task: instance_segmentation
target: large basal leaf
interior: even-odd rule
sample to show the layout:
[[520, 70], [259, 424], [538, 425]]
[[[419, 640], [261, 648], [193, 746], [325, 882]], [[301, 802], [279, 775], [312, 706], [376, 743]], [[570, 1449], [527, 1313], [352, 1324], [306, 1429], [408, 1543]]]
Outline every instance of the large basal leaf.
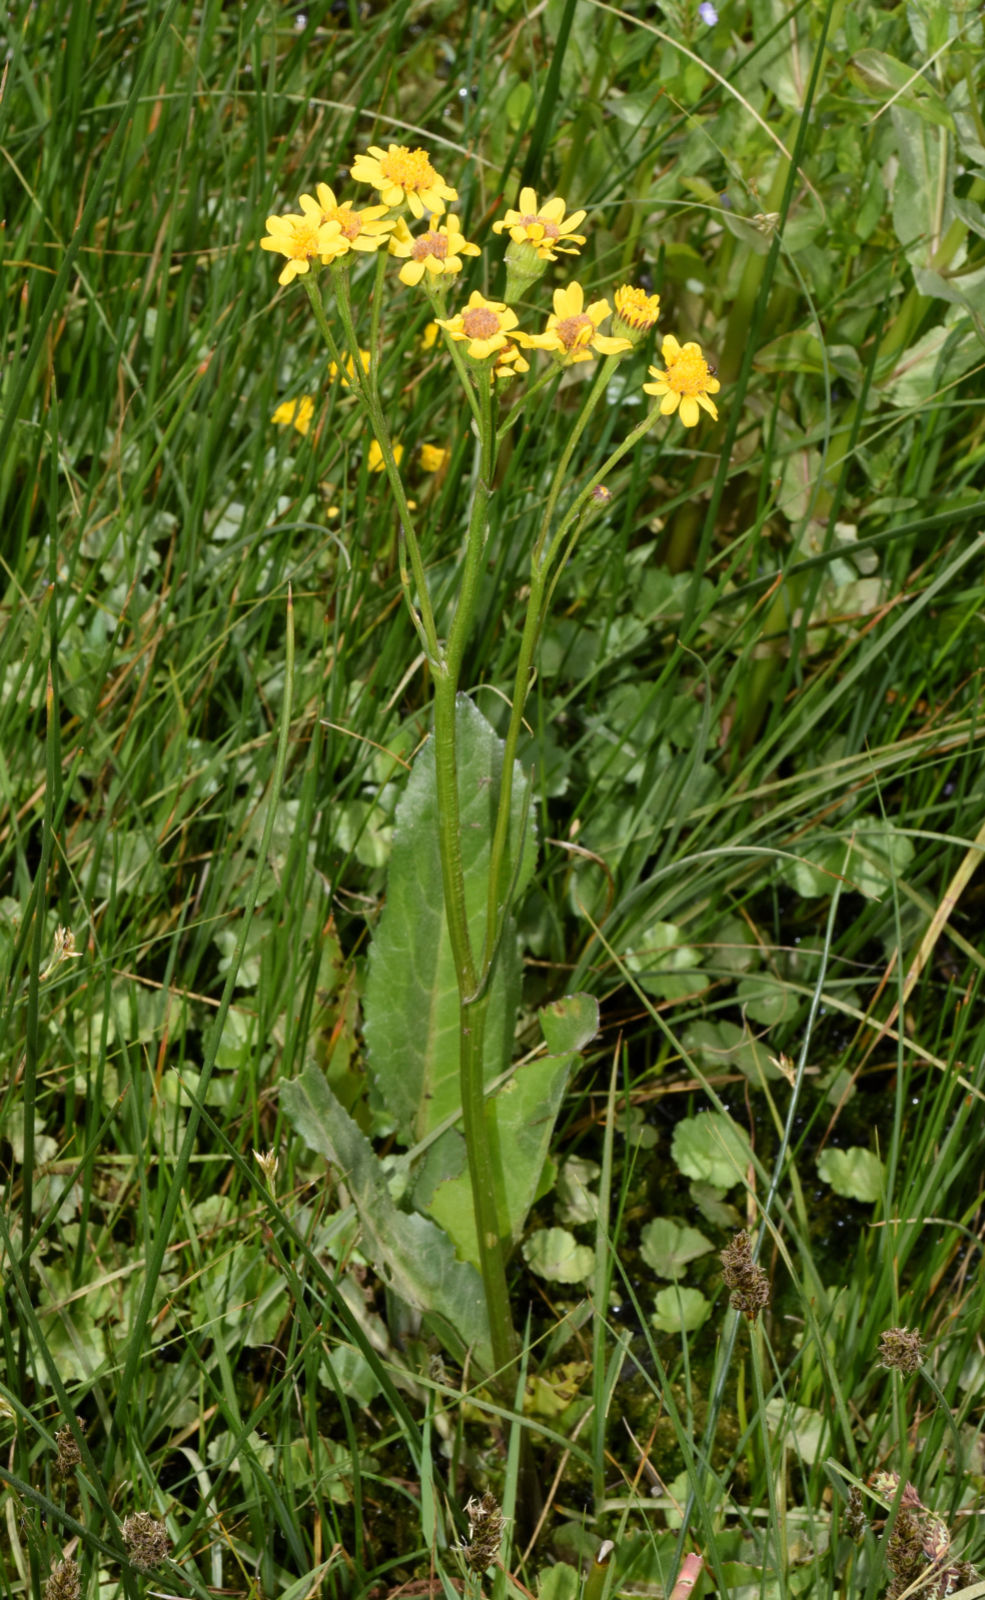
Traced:
[[[460, 1106], [458, 987], [446, 928], [438, 843], [435, 759], [432, 739], [418, 756], [398, 808], [388, 874], [386, 903], [371, 947], [364, 1011], [370, 1066], [403, 1142], [417, 1143]], [[502, 742], [467, 696], [457, 697], [456, 723], [462, 852], [468, 920], [477, 961], [481, 959], [484, 940], [488, 865], [502, 762]], [[519, 994], [520, 965], [514, 924], [507, 920], [492, 980], [485, 1039], [485, 1077], [495, 1077], [510, 1064]], [[510, 847], [512, 862], [523, 853], [516, 873], [515, 892], [520, 893], [532, 874], [536, 851], [533, 817], [525, 814], [527, 782], [518, 763], [514, 770]]]
[[[571, 1066], [577, 1057], [573, 1052], [560, 1057], [546, 1056], [520, 1066], [511, 1080], [487, 1099], [485, 1108], [497, 1190], [497, 1213], [507, 1233], [508, 1244], [517, 1242], [538, 1189], [548, 1153], [549, 1143]], [[447, 1178], [436, 1187], [426, 1208], [452, 1238], [463, 1261], [478, 1262], [478, 1248], [469, 1175], [467, 1169], [459, 1176]], [[460, 1135], [451, 1135], [462, 1145]]]
[[[570, 1071], [582, 1049], [598, 1032], [599, 1010], [595, 997], [582, 993], [566, 996], [542, 1009], [540, 1019], [549, 1054], [519, 1066], [511, 1079], [488, 1097], [484, 1105], [497, 1192], [497, 1208], [510, 1246], [518, 1242], [534, 1199], [553, 1185], [554, 1168], [548, 1167], [548, 1182], [543, 1181], [553, 1129]], [[437, 1157], [454, 1162], [433, 1188], [424, 1208], [448, 1231], [462, 1259], [478, 1263], [478, 1247], [469, 1174], [465, 1168], [465, 1144], [455, 1130], [442, 1135], [427, 1159], [432, 1170], [437, 1170]]]
[[382, 1169], [368, 1141], [334, 1097], [321, 1072], [313, 1068], [281, 1086], [281, 1102], [289, 1120], [304, 1142], [338, 1167], [358, 1213], [362, 1231], [361, 1248], [397, 1297], [429, 1318], [446, 1348], [459, 1360], [469, 1348], [477, 1365], [488, 1371], [493, 1366], [483, 1287], [475, 1268], [456, 1259], [452, 1242], [436, 1225], [423, 1216], [401, 1212], [393, 1202]]

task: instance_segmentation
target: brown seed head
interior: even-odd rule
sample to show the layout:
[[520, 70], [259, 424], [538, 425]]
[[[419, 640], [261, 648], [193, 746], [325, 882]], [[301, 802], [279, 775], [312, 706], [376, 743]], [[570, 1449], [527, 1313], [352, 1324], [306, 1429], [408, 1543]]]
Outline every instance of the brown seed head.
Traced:
[[148, 1512], [135, 1512], [127, 1516], [123, 1523], [121, 1531], [124, 1544], [130, 1563], [137, 1571], [148, 1572], [167, 1558], [171, 1545], [164, 1523]]

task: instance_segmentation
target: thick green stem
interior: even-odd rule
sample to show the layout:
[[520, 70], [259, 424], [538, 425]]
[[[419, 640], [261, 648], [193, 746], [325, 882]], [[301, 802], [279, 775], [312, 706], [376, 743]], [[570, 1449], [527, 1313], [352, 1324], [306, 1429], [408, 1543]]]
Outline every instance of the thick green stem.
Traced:
[[448, 639], [446, 658], [457, 688], [465, 648], [475, 613], [482, 562], [487, 540], [489, 502], [495, 465], [495, 446], [492, 425], [491, 377], [479, 393], [481, 446], [479, 472], [472, 499], [460, 593]]
[[[504, 1398], [512, 1399], [512, 1372], [517, 1352], [506, 1279], [507, 1219], [501, 1216], [497, 1196], [500, 1192], [486, 1118], [484, 1088], [484, 1042], [488, 995], [477, 968], [468, 921], [462, 853], [456, 729], [456, 697], [464, 652], [473, 621], [488, 530], [488, 509], [496, 452], [491, 374], [482, 373], [476, 385], [456, 349], [451, 352], [478, 425], [481, 453], [479, 472], [473, 496], [459, 596], [446, 647], [442, 648], [427, 588], [422, 556], [379, 398], [375, 370], [367, 376], [362, 368], [344, 268], [332, 267], [337, 303], [353, 362], [353, 382], [380, 448], [400, 518], [404, 543], [410, 558], [417, 601], [402, 565], [401, 578], [409, 609], [431, 665], [434, 687], [434, 739], [438, 843], [446, 921], [459, 994], [460, 1094], [480, 1267], [486, 1302], [493, 1356]], [[317, 286], [306, 277], [304, 283], [320, 332], [341, 373], [342, 361]]]
[[475, 993], [477, 986], [477, 972], [468, 925], [462, 860], [455, 721], [456, 684], [445, 666], [434, 675], [435, 750], [439, 848], [447, 925], [451, 944], [461, 1005], [465, 1004]]
[[506, 1252], [509, 1244], [507, 1219], [499, 1214], [497, 1199], [500, 1188], [494, 1163], [486, 1115], [484, 1087], [484, 1044], [488, 996], [487, 992], [472, 1000], [462, 1000], [460, 1007], [460, 1084], [463, 1130], [466, 1145], [481, 1274], [484, 1288], [494, 1363], [504, 1398], [512, 1401], [512, 1370], [517, 1356], [517, 1343], [512, 1321], [506, 1271]]

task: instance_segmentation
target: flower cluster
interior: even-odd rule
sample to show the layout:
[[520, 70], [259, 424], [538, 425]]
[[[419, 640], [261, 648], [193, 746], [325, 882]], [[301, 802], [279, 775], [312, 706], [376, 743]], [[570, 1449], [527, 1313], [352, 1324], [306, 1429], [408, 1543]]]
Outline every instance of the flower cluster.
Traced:
[[922, 1339], [916, 1331], [903, 1328], [893, 1328], [884, 1331], [880, 1336], [879, 1365], [885, 1368], [898, 1370], [905, 1375], [911, 1375], [918, 1371], [923, 1361], [925, 1350]]
[[743, 1231], [735, 1235], [730, 1245], [721, 1252], [723, 1279], [727, 1287], [731, 1288], [730, 1305], [752, 1319], [759, 1311], [769, 1305], [771, 1292], [769, 1281], [764, 1271], [753, 1261], [751, 1241], [747, 1232]]
[[130, 1563], [138, 1572], [148, 1572], [167, 1559], [171, 1544], [164, 1522], [146, 1511], [129, 1513], [121, 1527], [122, 1540]]
[[913, 1484], [906, 1481], [900, 1490], [900, 1475], [894, 1472], [880, 1471], [870, 1475], [869, 1484], [888, 1507], [898, 1502], [896, 1518], [886, 1542], [885, 1561], [893, 1577], [886, 1591], [887, 1600], [895, 1600], [919, 1586], [921, 1594], [931, 1600], [944, 1600], [958, 1589], [966, 1587], [978, 1581], [978, 1574], [972, 1563], [953, 1560], [950, 1529], [942, 1517], [925, 1506]]
[[[423, 287], [436, 314], [430, 327], [460, 345], [475, 378], [484, 372], [487, 382], [511, 378], [530, 370], [524, 351], [544, 350], [561, 369], [602, 358], [621, 358], [654, 329], [660, 313], [660, 297], [638, 286], [623, 285], [614, 292], [614, 308], [606, 298], [588, 299], [580, 282], [572, 280], [553, 291], [553, 309], [542, 332], [523, 331], [511, 304], [560, 257], [577, 255], [587, 238], [579, 231], [587, 212], [567, 212], [566, 201], [557, 196], [541, 201], [532, 187], [522, 187], [517, 205], [493, 224], [493, 234], [507, 235], [505, 295], [500, 301], [473, 290], [464, 306], [449, 312], [445, 299], [468, 258], [480, 255], [479, 247], [465, 237], [460, 219], [446, 207], [458, 199], [458, 191], [446, 182], [423, 149], [393, 144], [373, 147], [356, 157], [350, 169], [352, 179], [375, 188], [379, 203], [362, 207], [342, 199], [324, 182], [300, 197], [300, 212], [269, 217], [261, 247], [287, 258], [278, 278], [284, 286], [319, 265], [344, 270], [355, 254], [385, 251], [400, 261], [399, 279], [410, 288]], [[697, 345], [668, 335], [662, 341], [663, 368], [651, 367], [644, 391], [658, 399], [661, 416], [677, 414], [685, 428], [696, 426], [702, 410], [717, 421], [718, 412], [710, 397], [719, 391], [719, 380]], [[274, 419], [307, 434], [314, 410], [307, 397], [279, 406]], [[400, 208], [424, 226], [413, 231]], [[611, 317], [610, 332], [601, 331]]]
[[467, 1503], [465, 1509], [469, 1524], [469, 1543], [458, 1547], [469, 1572], [480, 1575], [497, 1559], [505, 1527], [505, 1520], [498, 1503], [491, 1493], [487, 1492], [480, 1498], [472, 1497]]

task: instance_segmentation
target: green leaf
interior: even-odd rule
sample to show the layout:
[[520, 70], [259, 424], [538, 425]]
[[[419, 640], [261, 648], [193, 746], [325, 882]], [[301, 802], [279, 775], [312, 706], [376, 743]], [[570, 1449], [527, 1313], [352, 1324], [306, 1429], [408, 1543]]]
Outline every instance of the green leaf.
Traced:
[[[460, 1108], [458, 987], [445, 921], [438, 838], [434, 747], [431, 739], [417, 758], [397, 810], [388, 874], [386, 903], [371, 947], [364, 1014], [371, 1069], [401, 1138], [408, 1145], [419, 1141]], [[480, 954], [484, 945], [488, 863], [502, 761], [502, 743], [467, 696], [457, 697], [456, 722], [462, 854], [468, 920], [474, 950]], [[490, 987], [484, 1067], [487, 1081], [509, 1065], [519, 994], [520, 965], [514, 923], [507, 918]], [[514, 767], [509, 854], [517, 865], [514, 892], [520, 893], [532, 874], [536, 852], [533, 818], [525, 814], [528, 784], [518, 763]]]
[[543, 1007], [538, 1014], [544, 1038], [549, 1051], [553, 1055], [579, 1051], [596, 1036], [599, 1025], [599, 1005], [594, 997], [583, 992], [566, 996]]
[[396, 1295], [431, 1320], [447, 1348], [460, 1360], [469, 1346], [480, 1366], [488, 1370], [491, 1365], [491, 1348], [482, 1285], [475, 1268], [456, 1259], [450, 1239], [428, 1218], [399, 1211], [390, 1194], [383, 1171], [368, 1141], [338, 1103], [318, 1070], [308, 1069], [299, 1078], [282, 1084], [281, 1100], [286, 1115], [305, 1143], [339, 1168], [358, 1213], [362, 1229], [361, 1248]]
[[656, 1309], [651, 1319], [652, 1324], [661, 1331], [673, 1333], [694, 1331], [703, 1325], [711, 1309], [710, 1303], [702, 1293], [695, 1289], [674, 1286], [659, 1291], [655, 1300]]
[[817, 1164], [820, 1177], [840, 1195], [865, 1203], [872, 1203], [879, 1200], [884, 1190], [885, 1178], [884, 1164], [874, 1152], [862, 1147], [850, 1147], [844, 1150], [829, 1148], [822, 1152]]
[[765, 1408], [767, 1425], [771, 1433], [778, 1435], [794, 1448], [803, 1461], [813, 1463], [822, 1452], [822, 1446], [827, 1428], [825, 1418], [816, 1410], [792, 1404], [778, 1397], [767, 1400]]
[[802, 859], [784, 864], [780, 874], [802, 897], [809, 898], [830, 894], [840, 879], [848, 888], [864, 895], [868, 899], [878, 900], [891, 890], [893, 882], [903, 876], [913, 857], [914, 848], [908, 836], [883, 818], [862, 818], [847, 839], [832, 837], [820, 840], [806, 847]]
[[578, 1571], [573, 1567], [563, 1562], [557, 1562], [540, 1573], [538, 1580], [538, 1600], [576, 1600], [581, 1588], [582, 1580]]
[[[756, 1022], [771, 1026], [791, 1017], [799, 1002], [798, 998], [784, 982], [767, 972], [762, 972], [740, 982], [735, 996], [745, 1016]], [[779, 1076], [778, 1070], [767, 1065], [767, 1076]]]
[[743, 1180], [751, 1157], [751, 1147], [747, 1133], [726, 1114], [709, 1111], [682, 1120], [675, 1129], [672, 1142], [672, 1154], [678, 1169], [687, 1177], [709, 1183], [724, 1191]]
[[580, 1245], [569, 1231], [561, 1228], [536, 1230], [524, 1243], [523, 1256], [531, 1270], [549, 1281], [564, 1283], [580, 1283], [589, 1278], [595, 1270], [595, 1252], [591, 1247]]
[[[548, 1153], [550, 1140], [571, 1067], [578, 1058], [573, 1051], [565, 1055], [536, 1058], [519, 1067], [510, 1080], [484, 1102], [497, 1186], [497, 1214], [508, 1222], [510, 1240], [517, 1242], [535, 1197]], [[470, 1178], [466, 1169], [438, 1184], [425, 1209], [448, 1232], [463, 1260], [479, 1264]], [[460, 1135], [450, 1129], [450, 1136], [463, 1145]], [[441, 1147], [449, 1137], [447, 1133], [436, 1142]]]
[[661, 1277], [675, 1280], [684, 1275], [689, 1262], [713, 1250], [714, 1246], [699, 1230], [682, 1225], [669, 1218], [659, 1217], [647, 1224], [641, 1235], [641, 1254], [645, 1262]]
[[653, 924], [642, 934], [636, 947], [623, 955], [628, 969], [638, 976], [640, 986], [648, 993], [664, 999], [682, 999], [707, 987], [707, 977], [700, 969], [700, 958], [698, 952], [684, 943], [681, 929], [675, 924], [659, 922]]
[[[683, 1042], [688, 1054], [701, 1065], [718, 1071], [738, 1068], [752, 1083], [761, 1086], [765, 1079], [777, 1079], [783, 1074], [769, 1063], [769, 1049], [752, 1036], [748, 1029], [726, 1021], [717, 1023], [699, 1021], [685, 1031]], [[780, 992], [781, 986], [768, 973], [745, 980], [738, 986], [737, 999], [745, 1005], [748, 993], [759, 994], [764, 987], [770, 995]], [[761, 1016], [756, 1020], [767, 1020]]]

